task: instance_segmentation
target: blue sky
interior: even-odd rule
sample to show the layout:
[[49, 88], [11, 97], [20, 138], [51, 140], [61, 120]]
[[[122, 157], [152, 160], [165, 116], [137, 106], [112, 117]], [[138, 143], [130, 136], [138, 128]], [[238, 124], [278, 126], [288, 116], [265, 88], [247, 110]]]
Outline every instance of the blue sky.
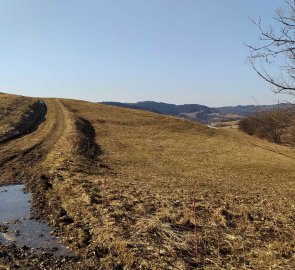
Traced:
[[32, 96], [51, 97], [62, 97], [95, 101], [117, 101], [130, 102], [146, 100], [162, 101], [179, 104], [186, 103], [197, 103], [213, 106], [247, 104], [253, 104], [252, 95], [261, 103], [266, 104], [275, 103], [278, 98], [272, 94], [269, 86], [257, 76], [247, 63], [248, 50], [242, 43], [256, 44], [259, 33], [249, 20], [249, 16], [256, 18], [260, 15], [266, 24], [270, 23], [277, 7], [283, 4], [284, 0], [257, 1], [253, 0], [81, 0], [0, 0], [0, 91]]

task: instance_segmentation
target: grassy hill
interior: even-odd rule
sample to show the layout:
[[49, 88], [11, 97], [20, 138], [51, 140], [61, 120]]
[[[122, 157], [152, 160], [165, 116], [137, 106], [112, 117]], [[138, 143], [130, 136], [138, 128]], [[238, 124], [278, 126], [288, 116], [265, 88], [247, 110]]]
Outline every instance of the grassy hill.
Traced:
[[[200, 262], [207, 268], [218, 268], [214, 265], [242, 268], [245, 262], [247, 268], [264, 269], [270, 264], [278, 263], [288, 265], [294, 239], [292, 235], [292, 220], [290, 216], [294, 194], [290, 189], [294, 183], [294, 150], [284, 147], [280, 147], [248, 136], [241, 133], [228, 130], [213, 130], [198, 124], [175, 118], [144, 112], [117, 108], [71, 101], [67, 103], [94, 124], [97, 134], [97, 140], [104, 152], [101, 158], [106, 159], [115, 172], [107, 187], [109, 199], [116, 205], [114, 224], [118, 231], [115, 237], [117, 244], [131, 241], [131, 245], [135, 245], [133, 258], [156, 269], [171, 264], [183, 269], [194, 268], [193, 219], [191, 192], [196, 188], [197, 218], [198, 222]], [[285, 251], [289, 254], [286, 259], [282, 257]], [[136, 249], [141, 246], [145, 248]]]
[[[82, 269], [145, 269], [295, 269], [294, 249], [295, 243], [294, 202], [295, 156], [294, 149], [277, 145], [246, 135], [235, 130], [215, 130], [200, 124], [171, 116], [74, 100], [56, 99], [44, 99], [48, 109], [46, 120], [34, 134], [26, 136], [26, 142], [36, 140], [39, 134], [44, 134], [48, 124], [52, 125], [57, 107], [63, 115], [63, 128], [51, 141], [50, 148], [44, 140], [44, 158], [32, 166], [34, 181], [41, 186], [37, 188], [25, 180], [32, 191], [39, 194], [36, 198], [44, 215], [56, 234], [62, 237], [64, 243], [83, 256], [79, 259]], [[198, 251], [197, 258], [195, 254], [195, 226], [193, 200], [195, 204]], [[64, 212], [71, 222], [62, 222], [60, 208]], [[0, 153], [1, 160], [9, 152], [8, 147]], [[46, 176], [47, 182], [40, 179], [39, 172]], [[0, 168], [6, 173], [8, 164]], [[1, 175], [0, 182], [6, 180]], [[53, 188], [45, 188], [47, 183]]]

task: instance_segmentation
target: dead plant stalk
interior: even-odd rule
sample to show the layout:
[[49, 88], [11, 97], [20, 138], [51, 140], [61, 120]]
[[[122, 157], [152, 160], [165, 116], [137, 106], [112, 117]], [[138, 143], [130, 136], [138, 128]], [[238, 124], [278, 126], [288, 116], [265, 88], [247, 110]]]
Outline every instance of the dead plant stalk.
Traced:
[[197, 224], [197, 218], [196, 209], [195, 196], [195, 192], [196, 194], [195, 187], [192, 192], [193, 211], [194, 213], [194, 232], [195, 248], [195, 255], [197, 259], [198, 256], [198, 241]]

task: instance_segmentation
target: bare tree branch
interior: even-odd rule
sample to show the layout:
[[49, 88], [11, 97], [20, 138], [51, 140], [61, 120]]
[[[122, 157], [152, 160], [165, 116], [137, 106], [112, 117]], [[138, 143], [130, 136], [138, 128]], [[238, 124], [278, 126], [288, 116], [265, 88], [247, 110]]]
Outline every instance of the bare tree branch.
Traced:
[[[258, 29], [260, 34], [259, 39], [262, 44], [258, 46], [254, 45], [245, 44], [250, 50], [249, 62], [251, 66], [260, 77], [270, 84], [275, 87], [274, 93], [295, 93], [295, 0], [285, 2], [286, 4], [285, 9], [278, 9], [274, 21], [276, 24], [266, 27], [262, 25], [261, 17], [256, 20], [250, 19]], [[272, 75], [277, 67], [276, 73], [280, 75], [280, 77]], [[272, 72], [268, 71], [272, 69]]]

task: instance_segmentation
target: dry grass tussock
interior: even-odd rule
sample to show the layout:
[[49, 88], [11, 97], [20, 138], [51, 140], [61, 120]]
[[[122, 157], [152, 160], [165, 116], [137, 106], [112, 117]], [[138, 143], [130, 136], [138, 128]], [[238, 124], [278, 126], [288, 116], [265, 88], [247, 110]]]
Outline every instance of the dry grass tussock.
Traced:
[[[183, 120], [151, 113], [77, 101], [65, 100], [66, 105], [84, 118], [90, 121], [96, 130], [96, 140], [102, 150], [100, 176], [94, 176], [86, 182], [81, 179], [77, 182], [75, 202], [80, 201], [79, 211], [82, 222], [86, 222], [91, 236], [88, 248], [96, 250], [102, 264], [107, 268], [113, 265], [126, 265], [131, 269], [278, 269], [294, 269], [295, 263], [294, 215], [295, 211], [294, 200], [295, 155], [293, 149], [277, 145], [246, 135], [234, 130], [221, 130], [211, 129], [198, 124]], [[194, 250], [194, 224], [191, 195], [194, 186], [196, 190], [196, 206], [199, 249], [197, 259]], [[72, 181], [67, 188], [73, 192]]]

